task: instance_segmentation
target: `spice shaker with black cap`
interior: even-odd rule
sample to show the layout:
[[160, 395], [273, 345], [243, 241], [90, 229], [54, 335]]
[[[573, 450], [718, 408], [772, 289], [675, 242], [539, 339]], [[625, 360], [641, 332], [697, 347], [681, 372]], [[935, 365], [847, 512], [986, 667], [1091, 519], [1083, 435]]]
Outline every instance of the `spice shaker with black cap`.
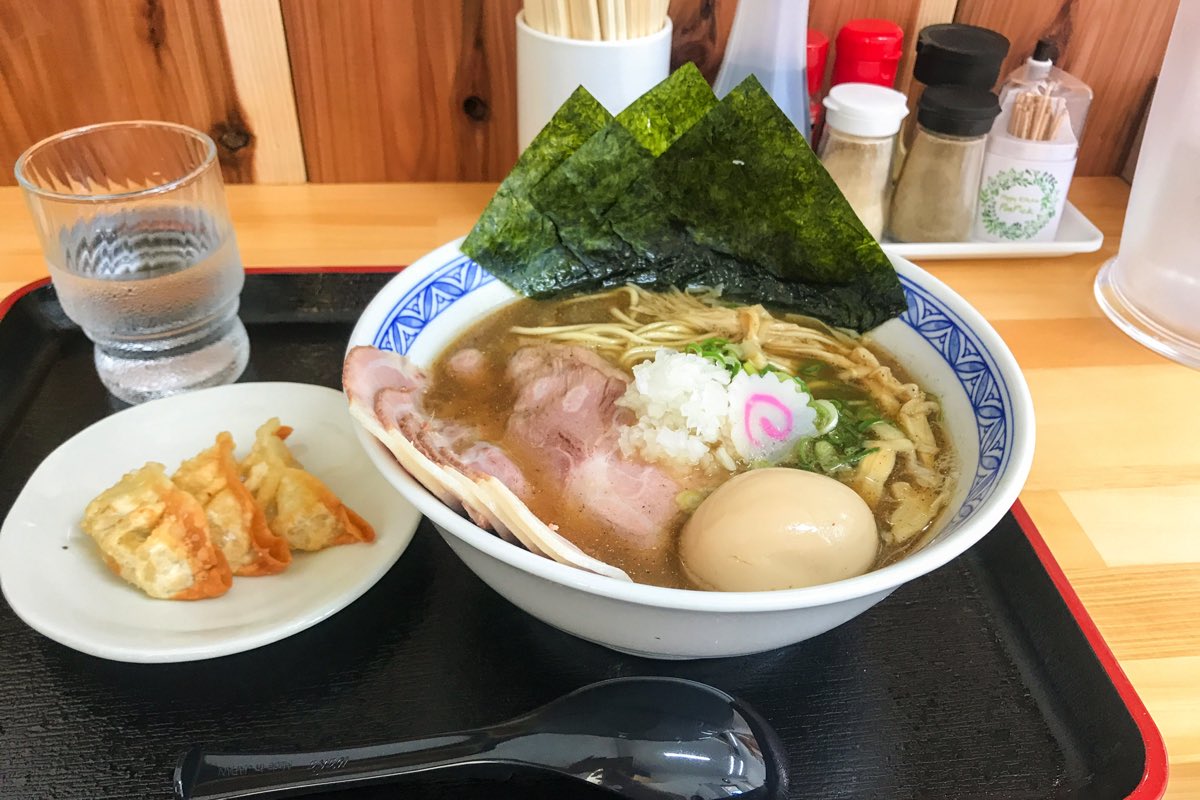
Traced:
[[1000, 109], [996, 95], [985, 89], [962, 86], [931, 86], [924, 91], [918, 104], [917, 125], [911, 149], [900, 174], [892, 200], [889, 228], [890, 238], [903, 242], [954, 242], [968, 240], [973, 223], [987, 135]]
[[977, 26], [955, 23], [929, 25], [920, 31], [915, 47], [914, 78], [926, 86], [956, 85], [991, 91], [996, 85], [1002, 64], [1010, 47], [1009, 40], [998, 32]]
[[[997, 32], [983, 27], [957, 23], [928, 25], [920, 31], [916, 39], [913, 77], [922, 88], [949, 85], [969, 87], [990, 92], [997, 83], [1001, 67], [1010, 47], [1009, 39]], [[911, 147], [916, 130], [916, 117], [909, 117], [900, 138], [900, 148], [895, 167], [898, 174]]]

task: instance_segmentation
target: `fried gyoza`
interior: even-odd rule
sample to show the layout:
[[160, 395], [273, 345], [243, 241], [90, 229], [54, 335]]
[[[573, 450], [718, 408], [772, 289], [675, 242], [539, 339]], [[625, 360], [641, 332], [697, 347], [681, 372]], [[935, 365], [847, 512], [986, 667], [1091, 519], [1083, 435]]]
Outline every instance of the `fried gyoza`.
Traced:
[[285, 537], [293, 549], [309, 551], [321, 550], [330, 546], [374, 541], [375, 533], [368, 523], [345, 505], [318, 479], [304, 470], [284, 442], [292, 429], [281, 425], [277, 418], [272, 418], [258, 429], [252, 450], [241, 464], [241, 474], [247, 487], [264, 510], [269, 527], [276, 534]]
[[285, 570], [291, 561], [291, 551], [287, 540], [271, 531], [262, 510], [240, 478], [238, 465], [234, 455], [234, 444], [231, 434], [223, 432], [217, 436], [215, 445], [183, 463], [171, 478], [176, 485], [196, 498], [204, 508], [212, 536], [237, 576], [258, 576], [274, 574]]
[[232, 572], [224, 555], [212, 540], [204, 510], [194, 497], [174, 485], [166, 475], [163, 465], [152, 462], [124, 476], [117, 484], [103, 492], [87, 505], [81, 527], [98, 544], [108, 568], [155, 599], [193, 600], [221, 596], [232, 586]]

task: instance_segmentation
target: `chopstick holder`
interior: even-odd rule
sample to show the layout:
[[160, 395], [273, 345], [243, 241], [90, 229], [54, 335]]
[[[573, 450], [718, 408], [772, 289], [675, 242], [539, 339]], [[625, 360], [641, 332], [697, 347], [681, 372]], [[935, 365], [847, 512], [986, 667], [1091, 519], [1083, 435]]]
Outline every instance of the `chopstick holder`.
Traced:
[[582, 85], [614, 115], [669, 75], [672, 25], [668, 17], [660, 29], [646, 37], [606, 40], [602, 38], [606, 19], [618, 35], [627, 30], [628, 21], [622, 18], [622, 2], [605, 6], [613, 11], [600, 16], [595, 5], [578, 7], [587, 14], [581, 16], [573, 14], [565, 24], [583, 26], [575, 30], [591, 38], [574, 38], [552, 35], [536, 29], [525, 20], [526, 10], [516, 16], [517, 63], [518, 147], [523, 150], [576, 88]]

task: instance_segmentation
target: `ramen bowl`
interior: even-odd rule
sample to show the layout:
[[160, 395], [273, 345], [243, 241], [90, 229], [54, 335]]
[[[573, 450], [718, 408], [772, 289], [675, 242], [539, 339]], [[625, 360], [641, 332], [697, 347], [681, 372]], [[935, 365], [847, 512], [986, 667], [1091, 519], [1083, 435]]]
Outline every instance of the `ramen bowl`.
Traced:
[[[899, 587], [951, 561], [986, 535], [1014, 502], [1029, 472], [1034, 446], [1034, 417], [1028, 388], [1012, 354], [994, 329], [964, 300], [932, 275], [901, 258], [891, 257], [907, 296], [907, 312], [870, 332], [870, 338], [891, 353], [917, 383], [940, 398], [944, 425], [959, 457], [960, 476], [954, 496], [917, 549], [895, 563], [857, 577], [805, 588], [760, 592], [711, 592], [629, 583], [560, 564], [505, 541], [446, 506], [407, 473], [384, 446], [359, 425], [355, 430], [370, 460], [390, 484], [424, 514], [467, 567], [496, 592], [537, 619], [573, 635], [624, 652], [653, 658], [686, 659], [744, 655], [773, 649], [815, 637], [867, 611]], [[369, 345], [403, 354], [426, 368], [468, 327], [519, 296], [458, 250], [460, 239], [427, 254], [390, 281], [367, 307], [351, 335], [350, 346]]]

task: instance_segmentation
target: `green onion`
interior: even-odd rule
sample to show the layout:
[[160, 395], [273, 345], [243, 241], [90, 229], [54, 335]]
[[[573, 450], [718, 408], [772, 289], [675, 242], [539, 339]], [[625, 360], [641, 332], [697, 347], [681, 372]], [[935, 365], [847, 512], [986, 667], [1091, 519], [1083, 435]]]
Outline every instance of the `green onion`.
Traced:
[[816, 377], [820, 374], [824, 367], [823, 363], [819, 362], [815, 362], [804, 366], [798, 371], [800, 375], [806, 378], [811, 378]]
[[852, 469], [864, 458], [876, 450], [865, 445], [865, 435], [872, 426], [884, 420], [873, 406], [847, 403], [836, 399], [814, 401], [818, 413], [817, 424], [818, 435], [806, 438], [797, 443], [790, 459], [782, 464], [835, 477]]
[[815, 400], [810, 404], [817, 413], [816, 419], [814, 423], [818, 435], [823, 435], [828, 433], [834, 429], [838, 423], [840, 415], [837, 406], [828, 400]]
[[713, 337], [696, 343], [689, 344], [685, 347], [684, 352], [701, 356], [713, 362], [728, 371], [732, 378], [748, 366], [742, 361], [742, 352], [740, 347], [724, 338]]

